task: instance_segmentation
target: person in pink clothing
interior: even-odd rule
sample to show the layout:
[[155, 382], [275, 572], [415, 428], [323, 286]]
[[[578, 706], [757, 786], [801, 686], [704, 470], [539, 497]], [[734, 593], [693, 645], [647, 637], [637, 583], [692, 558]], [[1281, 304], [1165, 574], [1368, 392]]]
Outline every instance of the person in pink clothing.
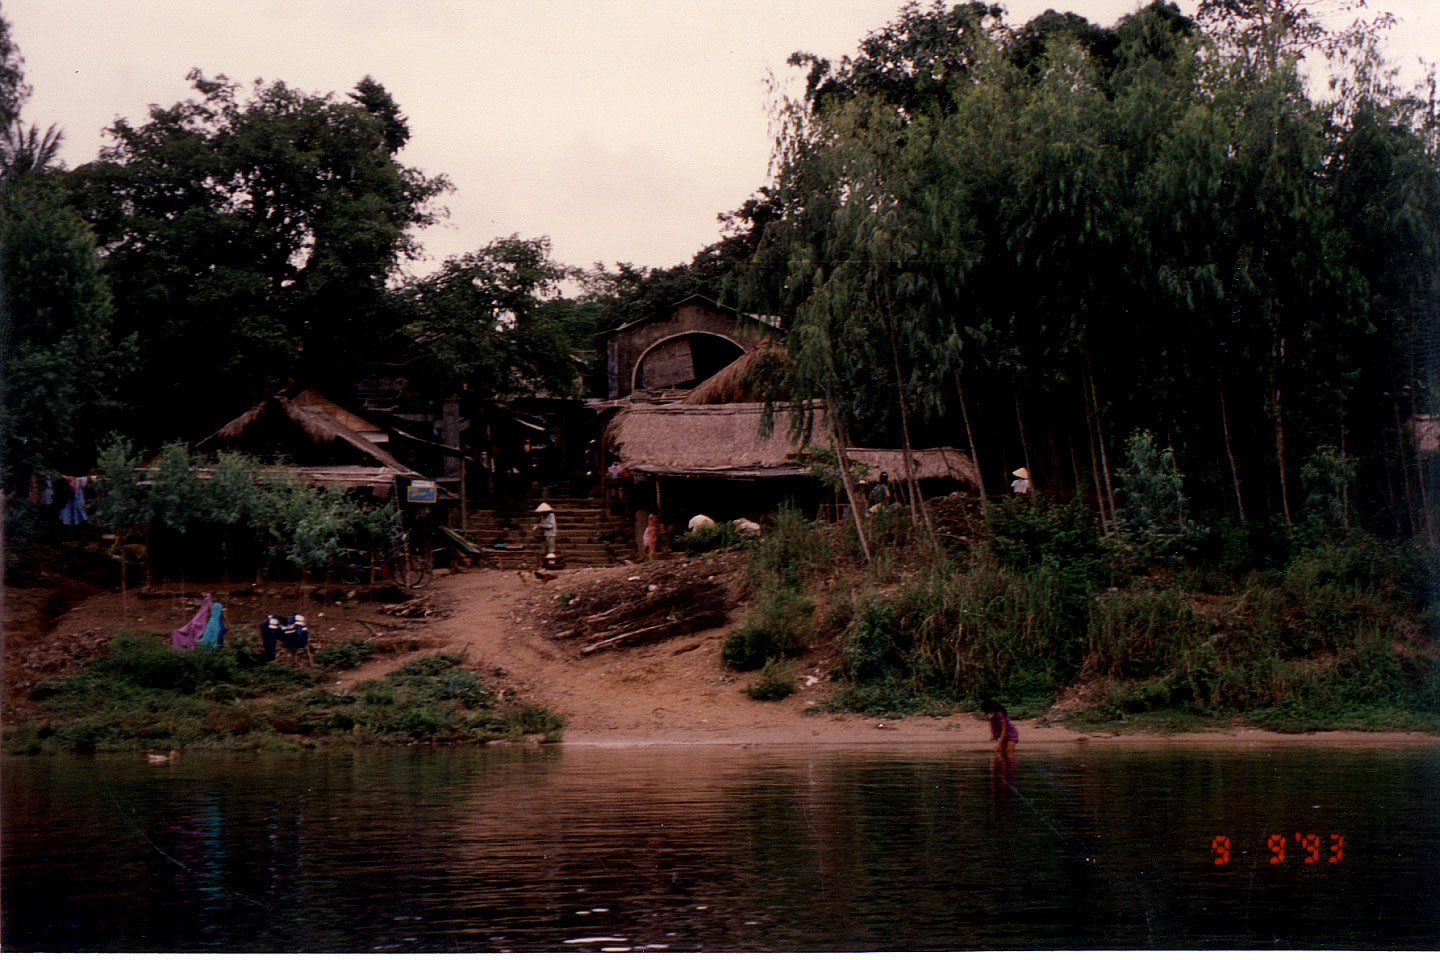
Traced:
[[991, 741], [996, 741], [996, 754], [1004, 760], [1012, 759], [1019, 738], [1018, 733], [1005, 708], [993, 699], [986, 699], [980, 704], [981, 711], [987, 714], [990, 726]]

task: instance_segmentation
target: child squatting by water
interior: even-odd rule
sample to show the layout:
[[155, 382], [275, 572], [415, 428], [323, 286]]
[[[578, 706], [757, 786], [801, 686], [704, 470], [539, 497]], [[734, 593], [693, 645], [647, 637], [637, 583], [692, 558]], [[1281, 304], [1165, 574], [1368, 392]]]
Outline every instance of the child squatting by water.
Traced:
[[981, 711], [987, 714], [989, 720], [991, 741], [996, 741], [995, 749], [998, 757], [1008, 760], [1014, 757], [1015, 748], [1019, 738], [1017, 730], [1010, 719], [1004, 707], [993, 699], [986, 699], [980, 704]]

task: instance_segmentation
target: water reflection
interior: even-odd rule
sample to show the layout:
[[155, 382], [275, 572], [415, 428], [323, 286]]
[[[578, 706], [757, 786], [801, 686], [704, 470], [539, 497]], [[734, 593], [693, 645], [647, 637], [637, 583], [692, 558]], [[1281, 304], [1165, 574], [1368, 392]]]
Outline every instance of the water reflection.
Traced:
[[[306, 757], [186, 757], [161, 769], [123, 758], [4, 761], [3, 922], [6, 947], [23, 950], [480, 951], [514, 949], [846, 950], [1101, 947], [1435, 947], [1440, 751], [1151, 751], [1087, 748], [1002, 758], [937, 749], [896, 755], [867, 750], [685, 748], [387, 751]], [[1271, 862], [1268, 837], [1345, 835], [1344, 862]], [[1220, 833], [1232, 839], [1230, 861], [1217, 868], [1211, 845]]]

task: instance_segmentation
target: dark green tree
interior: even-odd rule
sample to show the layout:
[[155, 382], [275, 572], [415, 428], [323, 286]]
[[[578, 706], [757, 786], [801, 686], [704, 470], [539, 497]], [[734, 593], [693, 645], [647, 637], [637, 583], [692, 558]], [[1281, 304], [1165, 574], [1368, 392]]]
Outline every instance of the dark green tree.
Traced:
[[21, 490], [35, 471], [45, 469], [69, 473], [88, 472], [100, 441], [117, 424], [123, 401], [122, 382], [138, 358], [134, 336], [118, 337], [113, 328], [111, 298], [102, 275], [92, 232], [64, 203], [63, 197], [48, 180], [34, 173], [0, 201], [0, 309], [3, 313], [3, 393], [0, 397], [0, 448], [6, 489]]
[[577, 315], [572, 304], [557, 297], [558, 286], [572, 271], [551, 259], [548, 238], [522, 239], [514, 235], [496, 240], [478, 251], [448, 259], [437, 272], [410, 285], [407, 291], [415, 316], [410, 329], [415, 345], [413, 365], [421, 374], [417, 381], [436, 400], [462, 391], [480, 399], [538, 390], [569, 396], [578, 389], [577, 353], [590, 349], [588, 317]]
[[97, 232], [115, 299], [119, 330], [140, 336], [146, 363], [133, 391], [142, 418], [171, 434], [196, 435], [266, 394], [352, 365], [377, 352], [393, 352], [403, 324], [387, 285], [403, 262], [419, 253], [413, 231], [442, 215], [432, 204], [448, 184], [397, 163], [395, 152], [408, 134], [403, 117], [383, 87], [366, 77], [349, 102], [294, 90], [281, 82], [259, 83], [247, 100], [227, 78], [209, 79], [195, 71], [190, 77], [199, 96], [169, 107], [152, 107], [144, 124], [119, 120], [109, 131], [113, 143], [72, 175], [74, 202]]

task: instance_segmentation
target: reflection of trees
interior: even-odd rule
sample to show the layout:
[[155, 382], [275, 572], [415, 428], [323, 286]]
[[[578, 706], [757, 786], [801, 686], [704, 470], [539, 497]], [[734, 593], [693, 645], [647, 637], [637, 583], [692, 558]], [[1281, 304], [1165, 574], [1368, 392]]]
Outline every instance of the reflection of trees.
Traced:
[[[379, 948], [457, 951], [563, 947], [567, 939], [610, 935], [682, 949], [753, 950], [1167, 945], [1185, 947], [1381, 943], [1373, 920], [1382, 909], [1397, 937], [1434, 934], [1428, 909], [1440, 880], [1420, 868], [1440, 856], [1433, 802], [1440, 775], [1428, 755], [1321, 750], [1029, 750], [1005, 777], [1016, 789], [1008, 801], [997, 793], [988, 752], [923, 751], [899, 756], [856, 750], [688, 748], [416, 750], [295, 757], [188, 757], [163, 773], [107, 760], [58, 762], [4, 778], [7, 945], [65, 949], [247, 949], [315, 951]], [[1345, 832], [1345, 868], [1258, 865], [1256, 850], [1269, 832]], [[1208, 845], [1216, 832], [1235, 837], [1230, 872], [1216, 871]]]

